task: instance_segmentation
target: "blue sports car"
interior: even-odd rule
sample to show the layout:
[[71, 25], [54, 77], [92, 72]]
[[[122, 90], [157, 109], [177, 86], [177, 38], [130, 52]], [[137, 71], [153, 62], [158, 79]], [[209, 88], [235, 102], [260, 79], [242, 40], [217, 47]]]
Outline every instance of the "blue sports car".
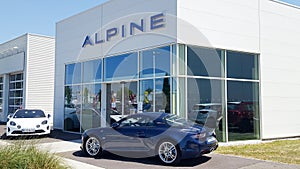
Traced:
[[81, 149], [88, 155], [93, 157], [100, 156], [104, 150], [105, 151], [116, 153], [123, 156], [136, 158], [145, 157], [156, 156], [165, 164], [170, 165], [174, 165], [179, 163], [181, 159], [195, 158], [207, 153], [209, 153], [217, 149], [218, 145], [218, 142], [215, 136], [214, 132], [210, 132], [203, 127], [188, 121], [173, 114], [161, 113], [152, 112], [154, 113], [145, 112], [128, 116], [115, 123], [112, 124], [112, 127], [88, 129], [82, 135], [82, 142]]

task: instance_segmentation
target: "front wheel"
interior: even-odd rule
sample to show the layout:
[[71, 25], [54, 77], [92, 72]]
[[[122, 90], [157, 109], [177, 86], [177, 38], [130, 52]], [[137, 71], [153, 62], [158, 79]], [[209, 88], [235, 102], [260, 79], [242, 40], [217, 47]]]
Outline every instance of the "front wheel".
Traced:
[[86, 140], [84, 144], [84, 148], [83, 149], [86, 154], [92, 157], [99, 157], [102, 153], [102, 148], [100, 142], [100, 140], [96, 137], [92, 136], [87, 139]]
[[161, 141], [158, 145], [157, 151], [160, 161], [167, 165], [174, 165], [179, 163], [181, 159], [180, 155], [180, 151], [176, 144], [172, 141], [167, 141]]

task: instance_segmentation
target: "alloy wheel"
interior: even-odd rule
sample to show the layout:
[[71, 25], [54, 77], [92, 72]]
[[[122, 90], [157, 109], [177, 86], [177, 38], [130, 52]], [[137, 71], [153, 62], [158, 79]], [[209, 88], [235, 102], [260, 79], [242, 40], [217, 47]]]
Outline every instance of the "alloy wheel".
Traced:
[[100, 154], [101, 148], [100, 141], [95, 137], [92, 137], [88, 138], [85, 144], [85, 148], [87, 153], [91, 156], [98, 156], [96, 155]]
[[169, 142], [162, 142], [159, 147], [158, 150], [159, 157], [161, 161], [167, 164], [171, 164], [172, 163], [176, 160], [178, 156], [178, 152], [176, 147], [173, 143]]

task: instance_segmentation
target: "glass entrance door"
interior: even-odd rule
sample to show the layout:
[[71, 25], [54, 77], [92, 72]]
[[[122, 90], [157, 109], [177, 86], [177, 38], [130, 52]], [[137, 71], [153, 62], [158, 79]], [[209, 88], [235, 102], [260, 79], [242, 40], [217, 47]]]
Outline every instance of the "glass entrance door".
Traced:
[[111, 124], [112, 123], [119, 120], [120, 118], [130, 114], [135, 114], [137, 111], [137, 82], [135, 81], [130, 81], [132, 82], [127, 82], [113, 83], [107, 84], [107, 109]]

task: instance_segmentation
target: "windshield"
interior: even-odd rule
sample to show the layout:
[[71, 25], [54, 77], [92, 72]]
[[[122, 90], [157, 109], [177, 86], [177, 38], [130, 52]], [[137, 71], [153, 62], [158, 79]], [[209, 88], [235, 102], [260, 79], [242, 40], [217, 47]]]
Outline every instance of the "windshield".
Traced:
[[13, 118], [42, 118], [46, 117], [43, 111], [39, 110], [19, 110], [14, 114]]

